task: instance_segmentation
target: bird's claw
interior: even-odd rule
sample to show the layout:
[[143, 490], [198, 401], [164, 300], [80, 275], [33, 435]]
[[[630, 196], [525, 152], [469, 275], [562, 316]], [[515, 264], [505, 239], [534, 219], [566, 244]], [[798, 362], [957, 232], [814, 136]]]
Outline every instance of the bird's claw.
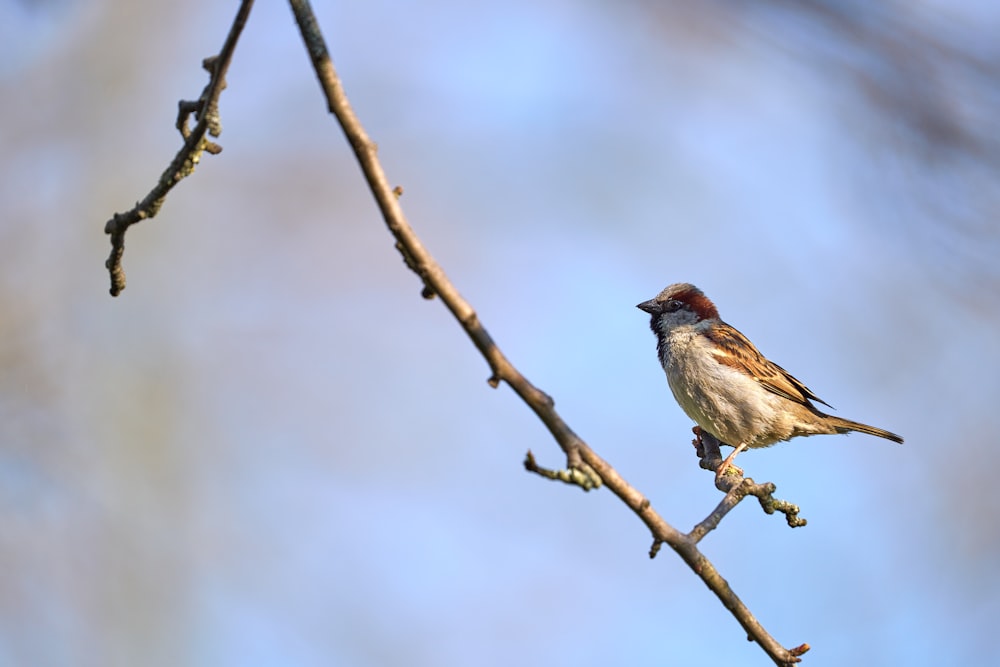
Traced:
[[736, 446], [732, 452], [725, 458], [716, 470], [716, 484], [717, 486], [728, 473], [729, 469], [733, 469], [733, 476], [742, 477], [744, 473], [742, 469], [731, 464], [738, 454], [747, 448], [746, 444], [741, 443], [740, 445]]
[[716, 470], [715, 481], [717, 485], [722, 481], [724, 477], [729, 476], [740, 478], [744, 476], [744, 470], [736, 465], [728, 464], [724, 460]]

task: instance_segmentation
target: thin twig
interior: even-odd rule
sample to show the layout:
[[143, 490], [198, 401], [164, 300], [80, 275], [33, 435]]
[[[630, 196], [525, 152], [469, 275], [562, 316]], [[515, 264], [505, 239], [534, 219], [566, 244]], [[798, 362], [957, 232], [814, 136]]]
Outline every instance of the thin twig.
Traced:
[[[807, 526], [806, 519], [799, 517], [800, 508], [796, 505], [773, 496], [777, 486], [769, 482], [758, 484], [750, 478], [745, 478], [741, 470], [735, 473], [728, 472], [716, 481], [716, 486], [727, 495], [709, 516], [695, 527], [688, 535], [699, 541], [710, 531], [714, 529], [725, 515], [747, 496], [757, 497], [763, 511], [767, 514], [778, 512], [784, 515], [788, 526], [793, 528]], [[696, 437], [693, 441], [701, 468], [715, 472], [723, 463], [718, 439], [696, 426], [692, 429]], [[732, 471], [736, 466], [729, 466]]]
[[808, 648], [805, 644], [792, 650], [785, 649], [767, 633], [708, 560], [697, 548], [697, 541], [673, 528], [652, 507], [648, 499], [628, 483], [571, 430], [555, 410], [553, 400], [527, 380], [509, 361], [491, 338], [472, 307], [457, 291], [439, 264], [433, 259], [407, 221], [394, 191], [390, 185], [377, 157], [377, 148], [368, 136], [349, 103], [308, 0], [290, 0], [290, 4], [331, 113], [337, 118], [355, 154], [387, 226], [393, 236], [407, 266], [421, 278], [425, 297], [437, 295], [451, 312], [488, 363], [491, 370], [489, 382], [494, 388], [502, 381], [507, 383], [542, 420], [566, 455], [569, 472], [565, 474], [541, 468], [529, 452], [525, 467], [549, 478], [580, 485], [580, 476], [594, 485], [604, 484], [640, 517], [658, 542], [670, 545], [717, 596], [743, 627], [750, 638], [757, 642], [776, 664], [785, 665], [800, 662], [799, 655]]
[[[218, 109], [218, 99], [225, 86], [225, 75], [229, 67], [237, 43], [255, 0], [243, 0], [231, 27], [220, 53], [203, 61], [203, 67], [210, 73], [210, 80], [197, 101], [180, 100], [176, 127], [184, 140], [184, 144], [146, 197], [125, 213], [115, 213], [105, 226], [105, 233], [111, 236], [112, 251], [105, 264], [110, 274], [111, 283], [110, 294], [117, 297], [126, 287], [126, 278], [122, 264], [125, 232], [132, 225], [156, 215], [164, 202], [166, 195], [179, 182], [193, 172], [203, 153], [217, 154], [222, 150], [220, 146], [206, 138], [206, 133], [217, 138], [222, 130]], [[194, 128], [188, 129], [188, 119], [193, 112], [198, 120]]]

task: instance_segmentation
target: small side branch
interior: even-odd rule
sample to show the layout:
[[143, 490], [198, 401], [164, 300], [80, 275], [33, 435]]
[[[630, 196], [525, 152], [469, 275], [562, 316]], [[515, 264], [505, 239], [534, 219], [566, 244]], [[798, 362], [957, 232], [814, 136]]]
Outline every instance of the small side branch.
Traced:
[[[218, 107], [219, 96], [225, 87], [225, 75], [229, 67], [238, 40], [253, 6], [253, 0], [243, 0], [219, 54], [205, 59], [201, 65], [210, 73], [210, 80], [197, 101], [180, 100], [176, 126], [185, 142], [147, 196], [128, 211], [114, 214], [105, 226], [105, 233], [110, 236], [112, 248], [105, 265], [109, 272], [111, 283], [110, 294], [117, 297], [126, 287], [126, 279], [122, 263], [125, 233], [130, 226], [157, 214], [171, 189], [183, 179], [193, 173], [203, 153], [218, 154], [223, 148], [205, 136], [219, 137], [222, 130]], [[192, 114], [198, 120], [193, 128], [189, 128], [189, 121]]]
[[[715, 528], [728, 512], [748, 496], [756, 497], [765, 513], [770, 515], [776, 512], [783, 514], [789, 527], [795, 528], [807, 525], [806, 519], [799, 517], [800, 508], [795, 504], [773, 497], [776, 487], [772, 482], [758, 484], [750, 478], [745, 478], [742, 471], [731, 465], [726, 474], [718, 478], [716, 486], [727, 495], [709, 516], [695, 527], [688, 535], [699, 541], [709, 532]], [[696, 426], [692, 429], [695, 435], [694, 444], [701, 468], [716, 472], [724, 460], [720, 452], [720, 442], [712, 435]]]
[[556, 470], [544, 468], [538, 465], [533, 453], [529, 450], [526, 455], [524, 466], [527, 471], [535, 473], [547, 479], [563, 482], [567, 484], [579, 486], [586, 492], [600, 487], [602, 483], [599, 476], [583, 464], [579, 467]]

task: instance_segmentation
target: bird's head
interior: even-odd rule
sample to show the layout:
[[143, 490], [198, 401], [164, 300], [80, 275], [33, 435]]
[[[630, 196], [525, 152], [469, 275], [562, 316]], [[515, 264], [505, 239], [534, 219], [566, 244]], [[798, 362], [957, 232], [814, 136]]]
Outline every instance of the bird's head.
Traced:
[[686, 283], [676, 283], [667, 287], [652, 299], [638, 304], [637, 308], [651, 315], [650, 327], [655, 334], [665, 334], [680, 326], [696, 324], [705, 320], [715, 320], [720, 317], [714, 303], [703, 292], [693, 285]]

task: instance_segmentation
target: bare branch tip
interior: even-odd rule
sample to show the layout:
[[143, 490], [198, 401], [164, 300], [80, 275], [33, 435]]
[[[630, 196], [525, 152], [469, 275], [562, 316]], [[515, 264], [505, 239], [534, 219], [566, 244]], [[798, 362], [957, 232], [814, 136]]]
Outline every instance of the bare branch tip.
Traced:
[[757, 497], [763, 511], [768, 515], [779, 512], [785, 515], [786, 522], [790, 528], [803, 527], [807, 525], [807, 520], [799, 516], [800, 508], [793, 503], [773, 497], [773, 494], [776, 490], [776, 485], [770, 482], [759, 484], [754, 483], [752, 479], [747, 478], [743, 483], [746, 487], [746, 494]]
[[120, 262], [120, 256], [114, 259], [114, 255], [105, 262], [110, 275], [111, 284], [109, 292], [113, 297], [117, 297], [125, 289], [126, 283], [125, 274]]
[[578, 468], [570, 468], [559, 470], [551, 470], [538, 465], [533, 455], [529, 449], [524, 462], [524, 467], [528, 472], [532, 472], [552, 481], [560, 481], [566, 484], [577, 486], [586, 492], [601, 486], [603, 482], [596, 472], [585, 464]]
[[495, 373], [489, 377], [487, 381], [490, 387], [496, 389], [499, 385], [502, 379]]
[[403, 187], [398, 185], [393, 188], [392, 192], [394, 196], [398, 199], [399, 198], [403, 195], [404, 191]]
[[809, 651], [811, 647], [808, 643], [804, 643], [794, 648], [789, 649], [789, 653], [794, 657], [798, 657], [804, 654]]
[[649, 553], [649, 559], [655, 559], [660, 550], [664, 541], [656, 539], [651, 546]]

